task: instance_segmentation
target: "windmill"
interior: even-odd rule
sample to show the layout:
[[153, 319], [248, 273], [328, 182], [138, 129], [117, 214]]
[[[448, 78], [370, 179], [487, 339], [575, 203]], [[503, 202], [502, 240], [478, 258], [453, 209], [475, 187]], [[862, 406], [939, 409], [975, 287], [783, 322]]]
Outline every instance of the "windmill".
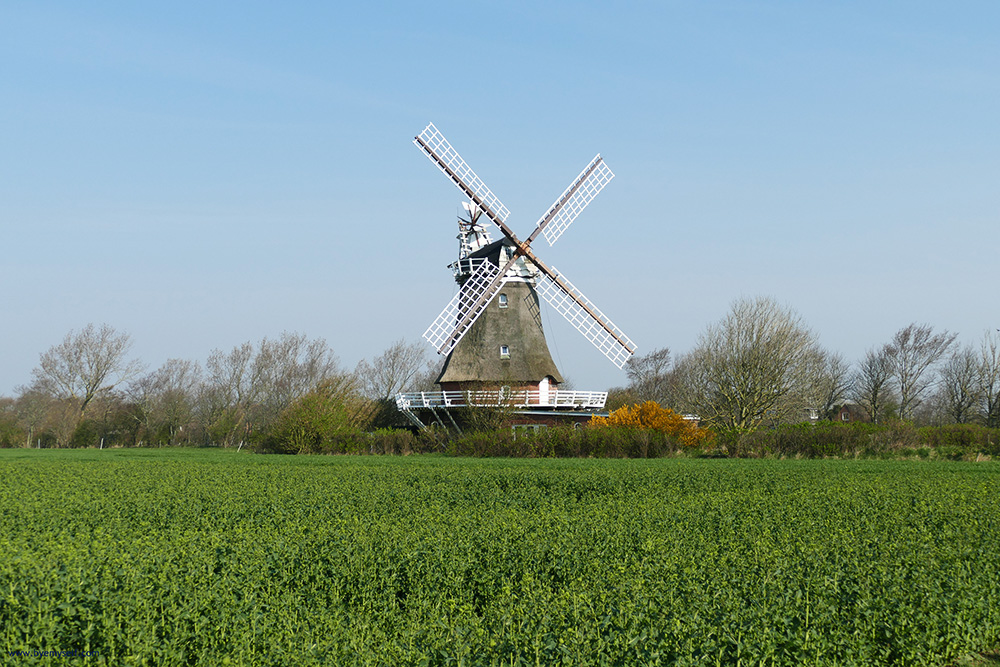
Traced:
[[[442, 388], [441, 395], [402, 394], [396, 398], [401, 411], [412, 413], [412, 408], [445, 408], [469, 402], [468, 391], [504, 384], [508, 400], [513, 399], [519, 407], [587, 409], [603, 408], [606, 392], [560, 392], [551, 390], [562, 380], [547, 348], [539, 314], [538, 295], [563, 316], [617, 367], [622, 368], [635, 351], [635, 344], [560, 272], [544, 263], [530, 246], [541, 233], [551, 246], [615, 175], [598, 154], [541, 217], [527, 239], [521, 241], [506, 223], [510, 212], [431, 123], [414, 140], [415, 145], [469, 198], [463, 205], [466, 214], [459, 217], [459, 258], [449, 266], [461, 288], [423, 335], [440, 354], [448, 356], [437, 382]], [[495, 242], [481, 220], [484, 216], [500, 230], [502, 238]], [[410, 414], [417, 424], [423, 423]]]

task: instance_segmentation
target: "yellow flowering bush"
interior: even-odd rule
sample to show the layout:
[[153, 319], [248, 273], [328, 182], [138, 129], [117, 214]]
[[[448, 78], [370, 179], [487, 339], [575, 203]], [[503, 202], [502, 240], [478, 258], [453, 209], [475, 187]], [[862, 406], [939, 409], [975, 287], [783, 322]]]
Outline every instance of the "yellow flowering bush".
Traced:
[[710, 443], [714, 434], [709, 430], [701, 428], [693, 421], [688, 419], [668, 408], [661, 407], [656, 401], [647, 401], [641, 404], [627, 405], [611, 412], [607, 417], [593, 416], [588, 425], [592, 427], [624, 427], [648, 429], [659, 431], [675, 437], [685, 447], [700, 447]]

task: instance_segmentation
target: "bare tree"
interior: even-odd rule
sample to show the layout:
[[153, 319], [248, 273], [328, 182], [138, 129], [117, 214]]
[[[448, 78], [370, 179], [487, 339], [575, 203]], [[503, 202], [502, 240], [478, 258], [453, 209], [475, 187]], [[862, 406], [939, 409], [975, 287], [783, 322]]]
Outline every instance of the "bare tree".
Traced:
[[783, 308], [770, 298], [759, 298], [752, 300], [742, 299], [734, 303], [730, 313], [721, 323], [711, 326], [702, 334], [696, 347], [678, 363], [679, 382], [684, 388], [683, 409], [697, 413], [708, 423], [728, 429], [744, 432], [752, 431], [765, 421], [782, 421], [806, 409], [810, 368], [814, 368], [816, 360], [823, 353], [814, 335], [791, 310]]
[[[419, 371], [410, 384], [410, 391], [434, 391], [438, 388], [435, 383], [436, 379], [440, 376], [443, 371], [446, 360], [445, 356], [435, 354], [430, 356], [426, 361], [422, 369]], [[564, 382], [560, 386], [566, 389], [571, 382], [564, 375]]]
[[264, 418], [269, 421], [294, 401], [312, 390], [321, 382], [339, 373], [339, 366], [337, 358], [324, 339], [318, 338], [310, 341], [304, 334], [284, 332], [277, 340], [263, 339], [251, 366], [252, 381], [256, 384]]
[[206, 363], [209, 384], [217, 401], [228, 406], [247, 405], [253, 402], [255, 389], [251, 370], [254, 353], [252, 342], [248, 341], [234, 347], [229, 353], [216, 349], [211, 352]]
[[197, 362], [179, 359], [170, 359], [157, 370], [138, 379], [129, 385], [128, 397], [140, 408], [138, 418], [142, 419], [142, 423], [149, 438], [165, 438], [169, 445], [190, 438], [197, 396], [202, 383], [202, 369]]
[[[16, 410], [16, 403], [14, 399], [4, 396], [0, 396], [0, 448], [20, 446], [24, 441], [24, 434]], [[28, 442], [30, 442], [30, 436], [28, 436]]]
[[911, 419], [915, 410], [922, 401], [928, 390], [935, 383], [934, 368], [950, 348], [957, 336], [946, 331], [936, 335], [931, 326], [912, 323], [897, 332], [889, 345], [894, 359], [894, 377], [899, 395], [899, 411], [901, 419]]
[[106, 323], [99, 328], [89, 323], [80, 333], [69, 332], [61, 344], [54, 346], [40, 356], [40, 365], [33, 371], [35, 389], [54, 397], [75, 402], [82, 417], [93, 399], [100, 393], [110, 393], [117, 385], [130, 379], [142, 370], [138, 361], [130, 361], [127, 356], [131, 348], [131, 337], [125, 332], [120, 333]]
[[809, 417], [813, 419], [830, 419], [837, 407], [842, 404], [850, 383], [850, 366], [841, 355], [821, 351], [806, 358], [805, 381], [804, 391], [801, 397]]
[[955, 351], [942, 367], [940, 375], [940, 391], [939, 399], [943, 410], [949, 421], [956, 423], [968, 423], [975, 415], [975, 409], [980, 400], [981, 383], [980, 376], [982, 367], [979, 355], [970, 345]]
[[82, 421], [81, 414], [75, 401], [68, 400], [53, 399], [48, 402], [46, 414], [44, 418], [44, 430], [53, 437], [56, 447], [70, 447], [74, 433]]
[[1000, 428], [1000, 336], [992, 332], [985, 332], [981, 346], [980, 385], [981, 404], [980, 413], [986, 425], [992, 428]]
[[372, 402], [373, 410], [371, 423], [374, 428], [402, 428], [407, 426], [407, 421], [397, 409], [394, 398], [397, 393], [408, 391], [433, 391], [433, 380], [439, 375], [443, 359], [427, 361], [426, 348], [422, 343], [408, 343], [400, 339], [372, 361], [360, 360], [354, 372], [360, 383], [363, 395]]
[[823, 400], [820, 406], [824, 419], [833, 419], [835, 409], [844, 402], [851, 387], [851, 364], [839, 353], [827, 355], [820, 386], [823, 391], [821, 395]]
[[383, 401], [391, 399], [398, 393], [415, 389], [414, 385], [421, 377], [426, 365], [426, 347], [420, 343], [408, 343], [401, 339], [394, 343], [380, 355], [370, 362], [363, 360], [358, 363], [355, 372], [362, 384], [364, 394], [372, 401]]
[[663, 347], [655, 349], [644, 355], [634, 356], [629, 359], [625, 366], [626, 376], [630, 382], [624, 391], [633, 398], [633, 402], [650, 401], [655, 401], [663, 406], [668, 406], [674, 402], [671, 389], [673, 382], [671, 356], [669, 348]]
[[868, 350], [853, 378], [849, 394], [853, 400], [866, 410], [873, 423], [879, 423], [885, 417], [889, 407], [896, 402], [891, 382], [893, 376], [895, 364], [893, 352], [888, 344], [881, 348]]
[[337, 358], [323, 339], [308, 340], [307, 336], [285, 332], [276, 340], [263, 339], [257, 351], [250, 341], [234, 347], [228, 354], [217, 349], [211, 353], [206, 363], [207, 379], [200, 396], [202, 418], [212, 437], [229, 445], [245, 440], [263, 427], [269, 426], [292, 402], [308, 393], [325, 380], [340, 375]]
[[[607, 390], [608, 395], [605, 404], [605, 411], [611, 412], [625, 406], [631, 406], [639, 402], [639, 398], [626, 387], [612, 387]], [[681, 401], [686, 400], [682, 398]]]
[[26, 446], [31, 446], [35, 441], [36, 430], [44, 427], [46, 417], [50, 409], [53, 398], [35, 389], [27, 387], [22, 387], [15, 404], [15, 410], [20, 423], [26, 434]]

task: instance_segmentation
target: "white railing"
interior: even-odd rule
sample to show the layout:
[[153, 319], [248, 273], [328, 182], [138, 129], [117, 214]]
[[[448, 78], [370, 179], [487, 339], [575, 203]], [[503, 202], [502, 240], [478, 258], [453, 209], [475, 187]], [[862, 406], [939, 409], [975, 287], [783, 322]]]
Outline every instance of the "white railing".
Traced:
[[502, 406], [516, 408], [529, 408], [602, 409], [607, 401], [608, 392], [550, 390], [546, 392], [519, 390], [486, 390], [482, 391], [448, 391], [400, 393], [395, 396], [397, 408], [402, 411], [424, 408], [481, 407], [491, 407]]

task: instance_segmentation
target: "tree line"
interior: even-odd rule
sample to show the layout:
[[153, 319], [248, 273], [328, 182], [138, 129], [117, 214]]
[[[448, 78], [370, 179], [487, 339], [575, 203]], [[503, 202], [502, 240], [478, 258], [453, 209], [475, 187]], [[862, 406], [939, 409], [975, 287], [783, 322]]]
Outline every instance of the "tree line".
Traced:
[[362, 360], [354, 370], [345, 370], [325, 340], [290, 332], [254, 343], [247, 341], [227, 351], [215, 348], [204, 362], [172, 358], [151, 372], [130, 356], [132, 338], [108, 325], [89, 325], [81, 330], [68, 332], [63, 341], [41, 354], [30, 384], [20, 387], [15, 397], [0, 397], [0, 446], [72, 447], [81, 446], [256, 445], [268, 439], [302, 440], [304, 419], [309, 437], [315, 437], [319, 428], [327, 437], [338, 432], [404, 425], [391, 400], [399, 390], [431, 389], [437, 367], [428, 361], [423, 345], [398, 341], [372, 361]]
[[[30, 383], [19, 388], [14, 397], [0, 397], [0, 446], [68, 447], [73, 446], [262, 445], [273, 451], [307, 451], [343, 433], [408, 426], [392, 402], [396, 392], [431, 390], [442, 360], [428, 358], [425, 345], [399, 340], [378, 356], [345, 370], [325, 340], [292, 332], [211, 352], [204, 363], [173, 358], [151, 372], [131, 356], [132, 337], [107, 325], [90, 324], [41, 354]], [[959, 345], [956, 334], [913, 322], [853, 363], [820, 347], [818, 339], [795, 312], [763, 297], [735, 301], [726, 317], [706, 327], [692, 350], [675, 357], [666, 346], [632, 358], [626, 366], [627, 385], [609, 390], [608, 410], [651, 401], [692, 416], [721, 433], [744, 434], [783, 424], [844, 418], [878, 424], [900, 420], [914, 424], [977, 424], [1000, 429], [1000, 335], [986, 331], [978, 344]]]
[[822, 348], [817, 337], [795, 312], [766, 297], [737, 300], [724, 319], [705, 328], [692, 350], [674, 359], [666, 346], [630, 359], [626, 367], [628, 385], [610, 390], [609, 408], [650, 400], [678, 411], [698, 416], [704, 424], [725, 432], [750, 433], [763, 426], [844, 418], [877, 424], [897, 419], [919, 425], [978, 423], [991, 428], [1000, 427], [1000, 335], [986, 331], [977, 345], [959, 345], [955, 333], [936, 331], [931, 325], [911, 323], [898, 330], [891, 340], [871, 348], [854, 364]]

